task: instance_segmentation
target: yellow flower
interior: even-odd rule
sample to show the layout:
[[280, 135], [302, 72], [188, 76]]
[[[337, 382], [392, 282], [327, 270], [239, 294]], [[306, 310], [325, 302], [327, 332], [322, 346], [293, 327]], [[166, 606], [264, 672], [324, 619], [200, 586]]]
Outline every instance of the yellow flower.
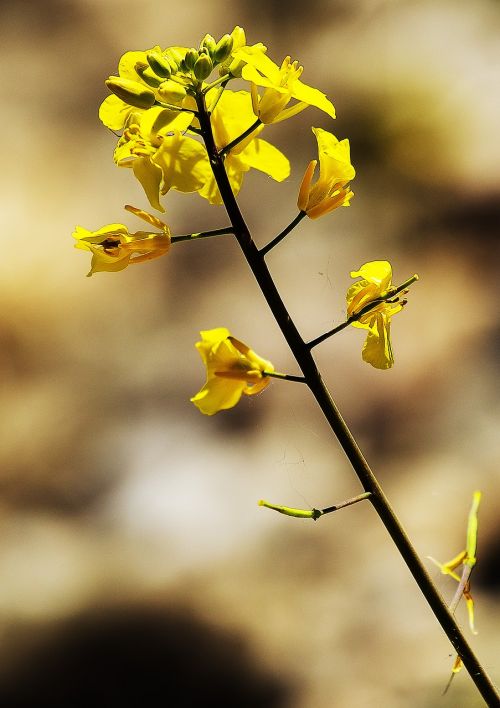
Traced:
[[315, 184], [311, 186], [313, 176], [318, 160], [311, 161], [305, 172], [300, 189], [297, 203], [299, 210], [305, 212], [309, 218], [314, 219], [327, 213], [340, 206], [349, 206], [350, 199], [354, 196], [348, 183], [355, 177], [355, 171], [350, 161], [350, 148], [348, 139], [340, 141], [333, 135], [327, 131], [320, 128], [312, 128], [317, 139], [320, 168], [320, 175]]
[[[292, 62], [289, 56], [284, 59], [280, 67], [273, 62], [265, 53], [246, 47], [242, 47], [235, 53], [235, 57], [247, 63], [242, 69], [242, 77], [256, 86], [252, 90], [255, 115], [259, 117], [262, 122], [269, 123], [280, 121], [295, 115], [311, 104], [327, 113], [331, 118], [335, 118], [335, 110], [333, 105], [322, 92], [301, 82], [299, 77], [303, 74], [303, 67], [298, 65], [297, 61]], [[289, 108], [285, 108], [293, 97], [299, 102]], [[257, 86], [264, 87], [263, 97], [258, 97]]]
[[[264, 127], [261, 126], [234, 147], [225, 158], [225, 167], [234, 194], [237, 195], [241, 187], [244, 173], [252, 168], [260, 170], [280, 182], [287, 178], [290, 173], [290, 164], [287, 158], [275, 147], [266, 141], [256, 137]], [[249, 92], [243, 91], [234, 92], [226, 89], [222, 95], [212, 116], [212, 127], [214, 138], [217, 147], [220, 151], [244, 132], [254, 120]], [[206, 175], [206, 181], [204, 187], [199, 190], [199, 194], [213, 204], [221, 204], [222, 200], [207, 158], [205, 163]]]
[[200, 332], [202, 339], [196, 346], [207, 369], [207, 380], [202, 389], [191, 400], [205, 415], [212, 415], [222, 410], [231, 408], [237, 404], [243, 394], [254, 395], [264, 389], [270, 383], [270, 378], [266, 376], [264, 372], [274, 372], [273, 364], [259, 356], [245, 344], [234, 338], [226, 328], [216, 328]]
[[[354, 278], [361, 277], [362, 279], [351, 286], [347, 292], [347, 311], [348, 319], [357, 316], [357, 320], [352, 322], [352, 326], [369, 330], [362, 352], [362, 359], [376, 368], [387, 369], [393, 366], [394, 360], [390, 337], [390, 323], [392, 316], [400, 311], [405, 303], [397, 299], [393, 300], [381, 299], [387, 296], [391, 291], [392, 266], [386, 261], [375, 261], [364, 264], [358, 271], [353, 271], [350, 275]], [[363, 314], [364, 308], [379, 300], [380, 302]]]
[[171, 242], [170, 228], [154, 216], [134, 207], [127, 205], [125, 208], [155, 227], [161, 229], [161, 233], [139, 231], [130, 235], [126, 226], [119, 224], [109, 224], [93, 232], [78, 226], [73, 234], [77, 241], [74, 247], [92, 252], [91, 269], [87, 275], [102, 271], [116, 272], [124, 269], [129, 265], [146, 261], [162, 256], [169, 250]]
[[154, 107], [141, 114], [134, 113], [129, 116], [126, 128], [115, 149], [114, 160], [118, 166], [132, 168], [135, 176], [141, 184], [152, 207], [163, 213], [164, 209], [159, 200], [160, 196], [166, 194], [171, 188], [184, 192], [194, 192], [204, 185], [206, 178], [206, 168], [202, 166], [206, 156], [206, 151], [200, 143], [190, 138], [182, 136], [180, 131], [185, 130], [191, 122], [192, 116], [188, 112], [176, 113], [160, 107]]

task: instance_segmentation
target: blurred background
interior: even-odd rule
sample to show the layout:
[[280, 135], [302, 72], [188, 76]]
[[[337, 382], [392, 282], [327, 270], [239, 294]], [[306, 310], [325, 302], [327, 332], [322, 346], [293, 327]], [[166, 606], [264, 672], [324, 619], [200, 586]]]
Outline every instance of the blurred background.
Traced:
[[[392, 322], [395, 368], [380, 372], [361, 362], [362, 332], [351, 328], [315, 350], [329, 388], [422, 556], [450, 559], [464, 547], [466, 520], [474, 489], [482, 489], [478, 561], [473, 577], [478, 634], [471, 642], [494, 679], [499, 682], [498, 388], [499, 328], [498, 309], [500, 4], [496, 1], [362, 0], [356, 3], [249, 0], [178, 3], [149, 0], [1, 0], [0, 5], [0, 59], [3, 94], [0, 362], [2, 391], [0, 461], [0, 703], [11, 706], [271, 706], [280, 708], [482, 706], [482, 701], [464, 670], [441, 699], [453, 660], [451, 648], [369, 504], [360, 504], [314, 522], [284, 517], [257, 506], [259, 498], [302, 508], [327, 506], [360, 492], [358, 482], [305, 387], [275, 381], [264, 394], [207, 419], [188, 400], [204, 383], [204, 370], [194, 346], [200, 330], [224, 325], [282, 371], [298, 373], [280, 333], [230, 236], [174, 247], [168, 257], [118, 274], [100, 273], [88, 280], [89, 255], [72, 249], [75, 224], [94, 230], [112, 221], [143, 228], [122, 205], [149, 206], [130, 170], [117, 169], [111, 158], [116, 139], [98, 120], [97, 109], [107, 92], [103, 82], [127, 50], [179, 44], [194, 47], [207, 31], [218, 38], [238, 24], [246, 29], [248, 43], [263, 42], [276, 63], [289, 53], [305, 66], [304, 81], [325, 91], [338, 109], [335, 124], [312, 107], [291, 121], [267, 128], [264, 136], [290, 157], [293, 174], [281, 186], [259, 173], [246, 175], [239, 202], [259, 245], [263, 245], [295, 217], [297, 192], [306, 164], [317, 155], [311, 124], [349, 138], [356, 174], [353, 205], [315, 222], [305, 220], [267, 260], [302, 335], [311, 339], [344, 319], [349, 272], [368, 260], [390, 259], [396, 284], [418, 271], [406, 311]], [[165, 199], [166, 219], [175, 235], [226, 226], [224, 212], [195, 196], [172, 193]], [[448, 599], [456, 587], [429, 563], [430, 572]]]

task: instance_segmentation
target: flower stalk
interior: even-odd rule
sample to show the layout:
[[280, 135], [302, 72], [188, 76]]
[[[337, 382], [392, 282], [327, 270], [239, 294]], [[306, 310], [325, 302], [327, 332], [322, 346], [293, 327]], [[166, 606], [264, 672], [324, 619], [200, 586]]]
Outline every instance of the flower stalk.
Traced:
[[230, 152], [236, 146], [255, 131], [262, 124], [259, 118], [246, 130], [240, 135], [233, 140], [220, 150], [220, 155], [223, 160]]
[[321, 510], [315, 508], [308, 510], [299, 509], [273, 504], [264, 500], [259, 500], [259, 505], [276, 511], [279, 513], [289, 516], [299, 518], [311, 518], [315, 521], [325, 514], [332, 513], [342, 508], [353, 505], [371, 497], [371, 492], [366, 492]]
[[262, 257], [264, 256], [284, 239], [300, 222], [306, 215], [306, 212], [300, 211], [290, 224], [279, 234], [263, 247], [259, 252]]
[[171, 242], [173, 243], [185, 241], [191, 241], [214, 236], [222, 235], [233, 234], [233, 230], [231, 226], [224, 228], [207, 231], [183, 235], [171, 236]]
[[[392, 507], [324, 383], [311, 352], [311, 346], [304, 341], [288, 312], [265, 262], [263, 254], [257, 248], [238, 206], [225, 170], [223, 155], [218, 152], [211, 129], [210, 117], [206, 109], [203, 93], [199, 92], [196, 97], [201, 131], [215, 179], [237, 240], [250, 268], [303, 374], [307, 384], [346, 455], [371, 503], [399, 551], [424, 596], [488, 706], [500, 706], [499, 696], [490, 678], [474, 653], [452, 614], [435, 586]], [[387, 295], [393, 298], [401, 289], [397, 289]], [[401, 288], [408, 286], [407, 281]]]

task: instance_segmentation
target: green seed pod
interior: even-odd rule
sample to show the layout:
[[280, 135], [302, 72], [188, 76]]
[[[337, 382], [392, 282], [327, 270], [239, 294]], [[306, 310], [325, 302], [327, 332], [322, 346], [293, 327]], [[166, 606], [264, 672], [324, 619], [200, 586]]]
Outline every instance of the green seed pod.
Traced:
[[155, 102], [155, 95], [153, 91], [138, 82], [120, 77], [111, 76], [105, 83], [108, 88], [124, 102], [132, 106], [143, 109], [147, 109], [153, 106]]
[[195, 76], [199, 81], [203, 81], [205, 79], [209, 76], [213, 69], [213, 65], [211, 59], [206, 55], [201, 55], [197, 60], [194, 66], [193, 71]]
[[232, 50], [233, 46], [233, 39], [231, 35], [225, 34], [218, 42], [213, 53], [213, 59], [219, 63], [224, 61], [228, 57]]
[[176, 105], [176, 106], [181, 104], [186, 95], [186, 91], [184, 87], [175, 81], [168, 79], [163, 82], [158, 89], [158, 93], [162, 100], [170, 104]]
[[147, 52], [147, 60], [153, 72], [159, 77], [166, 79], [170, 78], [172, 70], [169, 61], [164, 57], [160, 54], [156, 52]]

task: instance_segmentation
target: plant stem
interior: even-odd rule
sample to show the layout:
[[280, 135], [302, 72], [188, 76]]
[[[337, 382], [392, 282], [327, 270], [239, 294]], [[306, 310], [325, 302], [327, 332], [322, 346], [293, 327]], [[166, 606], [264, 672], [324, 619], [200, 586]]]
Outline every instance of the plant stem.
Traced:
[[302, 376], [298, 376], [276, 372], [270, 372], [264, 371], [262, 376], [267, 376], [295, 382], [303, 383], [307, 383], [306, 379]]
[[325, 508], [320, 511], [322, 515], [328, 514], [336, 511], [342, 508], [352, 505], [369, 498], [371, 496], [371, 492], [366, 492], [356, 496], [334, 505]]
[[210, 118], [206, 111], [203, 96], [198, 95], [197, 100], [200, 124], [210, 163], [236, 238], [259, 286], [304, 376], [311, 391], [352, 466], [365, 492], [370, 492], [370, 501], [398, 549], [423, 594], [453, 646], [461, 658], [475, 684], [488, 706], [495, 708], [500, 707], [500, 698], [490, 678], [478, 660], [423, 565], [393, 509], [335, 404], [319, 372], [309, 347], [301, 337], [280, 296], [262, 255], [256, 247], [233, 194], [224, 166], [223, 159], [216, 147], [211, 129]]
[[170, 241], [173, 243], [185, 241], [193, 240], [215, 236], [220, 235], [233, 234], [233, 226], [224, 228], [201, 232], [184, 235], [172, 236]]
[[258, 117], [255, 122], [239, 136], [232, 141], [227, 145], [220, 151], [220, 157], [224, 160], [225, 156], [237, 145], [243, 140], [257, 129], [261, 123], [260, 119]]
[[261, 256], [265, 256], [268, 252], [284, 239], [306, 215], [306, 212], [300, 211], [291, 223], [279, 234], [273, 239], [265, 246], [261, 248], [259, 252]]

